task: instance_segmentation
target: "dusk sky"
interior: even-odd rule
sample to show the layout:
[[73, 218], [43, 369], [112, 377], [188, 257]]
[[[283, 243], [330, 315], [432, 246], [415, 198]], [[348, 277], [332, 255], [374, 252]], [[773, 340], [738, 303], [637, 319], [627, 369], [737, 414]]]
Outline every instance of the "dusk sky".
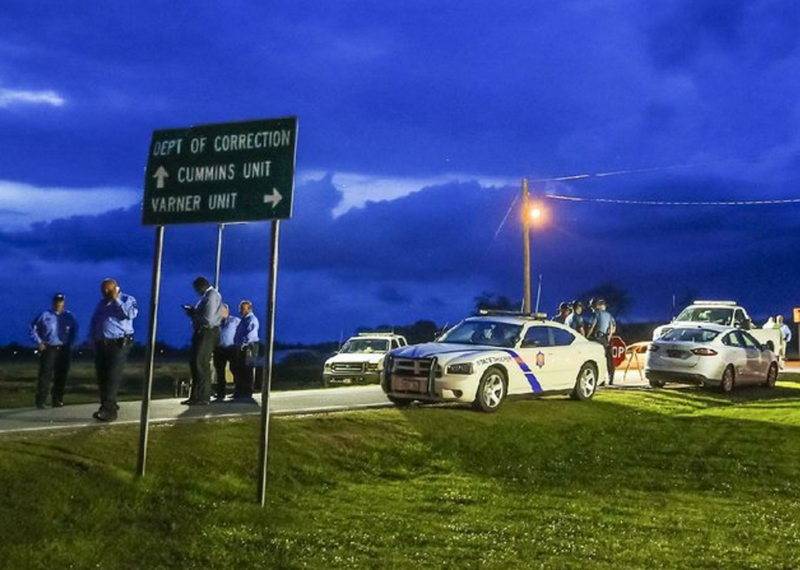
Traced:
[[[6, 0], [0, 13], [0, 264], [2, 276], [0, 344], [27, 340], [28, 324], [61, 291], [85, 331], [103, 278], [111, 276], [140, 301], [136, 340], [146, 340], [154, 229], [140, 225], [144, 170], [152, 130], [209, 123], [291, 116], [299, 117], [294, 216], [282, 224], [276, 337], [283, 342], [337, 340], [360, 325], [409, 324], [422, 318], [451, 324], [470, 313], [481, 291], [522, 298], [522, 230], [517, 197], [522, 177], [531, 178], [531, 193], [587, 198], [587, 202], [544, 199], [548, 219], [532, 238], [533, 273], [542, 275], [542, 308], [547, 310], [601, 283], [613, 282], [631, 294], [627, 320], [669, 320], [673, 296], [695, 290], [702, 298], [739, 300], [758, 319], [800, 306], [798, 251], [800, 235], [800, 4], [794, 0], [581, 0], [557, 2], [404, 1], [141, 2], [42, 2]], [[197, 274], [213, 277], [216, 225], [166, 227], [159, 337], [177, 346], [189, 343], [189, 325], [179, 305], [196, 300], [190, 283]], [[263, 320], [269, 255], [269, 223], [227, 227], [220, 292], [232, 304], [249, 297]], [[715, 205], [608, 203], [596, 199], [640, 202], [785, 201], [779, 204]], [[629, 174], [556, 181], [562, 176], [619, 171]]]

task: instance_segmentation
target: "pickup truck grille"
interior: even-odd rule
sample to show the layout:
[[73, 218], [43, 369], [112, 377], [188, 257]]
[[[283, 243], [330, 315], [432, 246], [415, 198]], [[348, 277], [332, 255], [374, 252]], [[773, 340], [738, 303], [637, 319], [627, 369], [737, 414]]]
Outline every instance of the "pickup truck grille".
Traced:
[[365, 364], [358, 362], [351, 362], [347, 363], [334, 363], [330, 366], [332, 370], [338, 372], [363, 372]]

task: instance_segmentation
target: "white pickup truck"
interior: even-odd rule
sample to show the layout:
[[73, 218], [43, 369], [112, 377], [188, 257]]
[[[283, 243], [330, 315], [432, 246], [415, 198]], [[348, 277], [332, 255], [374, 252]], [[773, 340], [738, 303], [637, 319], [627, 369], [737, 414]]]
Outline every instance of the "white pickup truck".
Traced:
[[762, 344], [767, 346], [774, 352], [778, 352], [783, 341], [780, 329], [766, 329], [756, 328], [745, 309], [733, 301], [697, 301], [683, 310], [671, 323], [657, 327], [653, 334], [653, 341], [678, 326], [697, 324], [716, 324], [736, 327], [746, 330]]

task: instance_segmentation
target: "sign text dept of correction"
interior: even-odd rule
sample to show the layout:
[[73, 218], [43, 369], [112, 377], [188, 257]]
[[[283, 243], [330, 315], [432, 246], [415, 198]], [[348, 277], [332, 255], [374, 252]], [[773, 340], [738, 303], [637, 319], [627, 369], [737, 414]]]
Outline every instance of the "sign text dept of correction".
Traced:
[[297, 117], [197, 126], [185, 129], [166, 129], [153, 132], [146, 171], [143, 210], [143, 225], [159, 225], [210, 222], [231, 223], [291, 218], [292, 209], [297, 133]]

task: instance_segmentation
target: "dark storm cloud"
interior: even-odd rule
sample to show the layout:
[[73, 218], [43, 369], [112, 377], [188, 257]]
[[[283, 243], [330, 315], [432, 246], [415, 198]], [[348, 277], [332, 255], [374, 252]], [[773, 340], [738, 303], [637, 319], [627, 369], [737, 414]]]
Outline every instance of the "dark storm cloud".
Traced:
[[668, 14], [658, 19], [652, 24], [648, 45], [651, 54], [658, 65], [669, 67], [690, 67], [710, 53], [720, 57], [734, 59], [757, 59], [761, 63], [780, 61], [794, 54], [800, 41], [797, 31], [800, 26], [800, 8], [797, 3], [771, 0], [681, 0], [668, 7]]
[[383, 286], [378, 290], [377, 299], [388, 304], [407, 304], [410, 300], [408, 296], [402, 294], [396, 287], [390, 286]]

